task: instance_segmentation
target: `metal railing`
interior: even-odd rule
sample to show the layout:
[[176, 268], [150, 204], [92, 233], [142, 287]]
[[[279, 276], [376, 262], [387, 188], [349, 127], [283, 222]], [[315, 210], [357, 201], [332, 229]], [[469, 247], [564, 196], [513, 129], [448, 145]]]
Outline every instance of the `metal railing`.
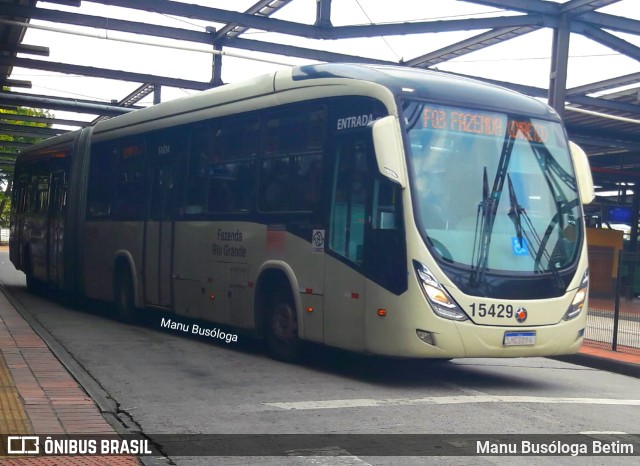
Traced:
[[634, 354], [640, 354], [640, 254], [625, 253], [621, 251], [618, 262], [618, 271], [614, 297], [604, 297], [590, 296], [585, 335], [585, 345], [616, 351]]

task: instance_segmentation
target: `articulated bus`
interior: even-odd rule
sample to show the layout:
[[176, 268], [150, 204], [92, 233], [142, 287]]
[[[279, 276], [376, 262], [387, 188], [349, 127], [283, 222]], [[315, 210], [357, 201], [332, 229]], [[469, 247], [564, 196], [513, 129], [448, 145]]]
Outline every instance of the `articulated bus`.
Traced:
[[403, 67], [342, 64], [321, 64], [296, 67], [126, 114], [44, 142], [24, 151], [16, 161], [10, 245], [11, 262], [26, 274], [28, 289], [46, 287], [81, 297], [111, 302], [120, 318], [131, 321], [141, 310], [173, 313], [175, 319], [196, 319], [243, 330], [265, 339], [270, 353], [278, 359], [293, 360], [305, 340], [367, 354], [414, 358], [507, 357], [554, 355], [576, 352], [582, 343], [586, 322], [588, 267], [582, 204], [593, 200], [593, 184], [586, 154], [568, 140], [559, 115], [542, 102], [502, 88], [451, 75]]

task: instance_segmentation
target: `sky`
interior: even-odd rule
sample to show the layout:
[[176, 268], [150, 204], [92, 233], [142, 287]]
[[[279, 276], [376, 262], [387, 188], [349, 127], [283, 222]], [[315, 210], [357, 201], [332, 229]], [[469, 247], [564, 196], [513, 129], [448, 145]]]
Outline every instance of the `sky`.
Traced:
[[[208, 82], [211, 77], [212, 56], [204, 45], [138, 35], [33, 20], [31, 24], [100, 36], [96, 38], [35, 29], [28, 29], [23, 43], [50, 47], [50, 57], [23, 56], [32, 58]], [[543, 29], [438, 65], [441, 70], [544, 88], [548, 87], [552, 41], [552, 29]], [[517, 14], [456, 0], [392, 0], [333, 0], [330, 19], [334, 26], [426, 20], [467, 18]], [[249, 29], [242, 37], [394, 61], [410, 59], [484, 32], [480, 30], [330, 41], [318, 41]], [[23, 69], [15, 67], [11, 78], [32, 81], [32, 89], [14, 88], [19, 92], [104, 101], [121, 100], [141, 84]], [[577, 34], [571, 34], [569, 55], [568, 88], [640, 71], [640, 63]], [[202, 31], [207, 26], [219, 27], [223, 25], [189, 19], [130, 10], [83, 1], [80, 8], [39, 2], [39, 7], [63, 10], [79, 13], [158, 24]], [[272, 71], [285, 65], [224, 56], [222, 68], [223, 82], [235, 82]], [[316, 0], [295, 0], [275, 14], [274, 18], [309, 24], [315, 23]], [[255, 0], [188, 0], [184, 2], [242, 12], [254, 4]], [[640, 20], [640, 9], [631, 7], [638, 0], [623, 0], [597, 11]], [[311, 63], [307, 60], [226, 48], [226, 52], [295, 65]], [[204, 52], [195, 52], [121, 42], [112, 39], [138, 40], [162, 45], [199, 48]], [[162, 87], [162, 101], [197, 93], [199, 91]], [[96, 117], [92, 115], [54, 111], [55, 117], [90, 121]], [[640, 46], [640, 36], [612, 33], [636, 46]], [[139, 104], [151, 105], [151, 95]]]

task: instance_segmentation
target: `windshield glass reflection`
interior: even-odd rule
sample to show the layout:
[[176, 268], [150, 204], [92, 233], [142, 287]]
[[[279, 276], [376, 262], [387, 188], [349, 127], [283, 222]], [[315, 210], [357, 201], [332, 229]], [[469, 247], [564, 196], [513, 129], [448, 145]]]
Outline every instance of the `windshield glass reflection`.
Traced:
[[428, 104], [412, 100], [404, 105], [404, 111], [410, 145], [410, 167], [412, 192], [417, 224], [430, 247], [440, 260], [466, 267], [473, 271], [471, 280], [481, 280], [485, 271], [508, 272], [553, 273], [572, 264], [575, 260], [581, 235], [579, 218], [581, 214], [576, 185], [566, 140], [561, 125], [555, 122], [510, 116], [504, 114]]

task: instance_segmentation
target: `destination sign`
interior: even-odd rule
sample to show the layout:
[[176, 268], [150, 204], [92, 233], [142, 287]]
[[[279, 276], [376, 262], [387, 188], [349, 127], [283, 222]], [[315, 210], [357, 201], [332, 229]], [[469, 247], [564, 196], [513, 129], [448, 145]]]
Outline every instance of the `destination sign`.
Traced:
[[545, 142], [547, 138], [547, 129], [544, 125], [526, 120], [507, 119], [506, 115], [440, 106], [425, 106], [422, 114], [423, 128], [478, 134], [503, 138], [506, 132], [510, 138], [519, 138], [534, 142]]

